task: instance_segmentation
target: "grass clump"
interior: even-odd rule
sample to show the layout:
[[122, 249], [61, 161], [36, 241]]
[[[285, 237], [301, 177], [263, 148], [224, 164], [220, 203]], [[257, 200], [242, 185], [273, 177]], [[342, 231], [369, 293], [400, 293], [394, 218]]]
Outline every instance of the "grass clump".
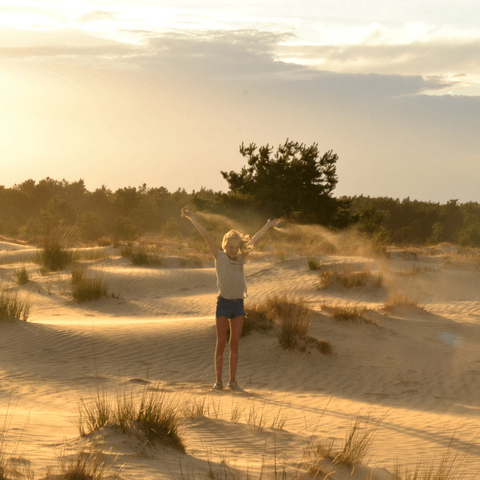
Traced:
[[303, 298], [282, 294], [280, 295], [272, 295], [262, 302], [251, 304], [246, 307], [246, 315], [241, 336], [253, 330], [267, 331], [274, 329], [278, 340], [282, 348], [287, 349], [293, 349], [304, 351], [311, 347], [316, 349], [323, 354], [328, 354], [332, 353], [332, 348], [330, 343], [325, 340], [318, 340], [307, 335], [313, 318], [313, 311], [307, 306], [306, 302]]
[[318, 287], [320, 289], [326, 288], [331, 285], [339, 285], [345, 289], [351, 289], [357, 287], [375, 287], [380, 288], [383, 284], [383, 277], [380, 275], [373, 275], [369, 269], [361, 270], [354, 270], [352, 266], [348, 265], [344, 265], [340, 270], [334, 269], [326, 269], [321, 272], [320, 271]]
[[99, 274], [93, 277], [87, 277], [86, 270], [87, 269], [77, 266], [72, 270], [71, 287], [72, 297], [79, 303], [100, 299], [109, 296], [109, 294], [104, 277]]
[[362, 321], [366, 323], [371, 323], [375, 324], [375, 322], [369, 319], [365, 316], [368, 310], [364, 307], [359, 307], [355, 305], [340, 305], [332, 306], [325, 304], [321, 306], [323, 310], [327, 311], [331, 318], [338, 322], [339, 321]]
[[15, 270], [14, 273], [15, 283], [19, 286], [20, 286], [24, 285], [29, 282], [30, 278], [29, 279], [29, 274], [25, 266], [22, 266], [24, 267]]
[[315, 270], [313, 271], [320, 270], [321, 266], [323, 265], [321, 261], [320, 261], [315, 257], [307, 257], [307, 261], [308, 267], [310, 270]]
[[335, 450], [335, 438], [330, 438], [326, 441], [321, 441], [308, 444], [305, 450], [305, 454], [311, 461], [311, 466], [306, 470], [313, 474], [322, 472], [321, 461], [325, 459], [329, 460], [334, 464], [343, 466], [353, 468], [355, 464], [360, 465], [364, 463], [368, 455], [379, 425], [383, 421], [384, 417], [372, 423], [370, 417], [362, 418], [359, 415], [346, 433], [341, 450]]
[[336, 454], [333, 460], [334, 463], [350, 467], [356, 464], [362, 464], [366, 458], [369, 451], [375, 435], [376, 429], [381, 421], [377, 422], [373, 425], [370, 425], [368, 419], [364, 420], [357, 418], [349, 430], [346, 434], [342, 450]]
[[55, 230], [44, 236], [41, 249], [39, 252], [39, 262], [42, 266], [41, 270], [45, 273], [59, 271], [64, 269], [73, 262], [74, 255], [72, 251], [65, 248], [63, 235]]
[[395, 294], [390, 295], [384, 304], [384, 309], [388, 311], [392, 310], [397, 306], [413, 306], [418, 308], [423, 309], [423, 307], [419, 305], [417, 298], [411, 297], [406, 293], [402, 294], [395, 293]]
[[140, 266], [147, 265], [151, 265], [158, 266], [164, 264], [164, 259], [160, 256], [151, 252], [150, 252], [148, 248], [142, 245], [134, 246], [128, 245], [122, 247], [120, 252], [122, 257], [129, 258], [132, 264]]
[[393, 468], [394, 478], [404, 480], [451, 480], [464, 478], [466, 471], [466, 466], [465, 462], [468, 451], [456, 445], [458, 440], [452, 437], [445, 451], [442, 455], [436, 455], [435, 460], [428, 462], [417, 462], [415, 466], [407, 465], [400, 466], [398, 464]]
[[11, 292], [1, 288], [0, 293], [0, 322], [19, 320], [27, 322], [31, 306], [26, 298], [20, 298], [17, 292]]
[[121, 478], [111, 472], [112, 463], [104, 453], [93, 449], [89, 451], [80, 451], [70, 454], [63, 452], [57, 457], [59, 473], [52, 473], [50, 468], [44, 480], [52, 480], [60, 478], [63, 480], [100, 480], [107, 479], [111, 480]]
[[179, 430], [182, 420], [180, 413], [181, 407], [178, 402], [167, 399], [164, 390], [155, 389], [151, 390], [145, 389], [140, 396], [125, 393], [113, 396], [97, 392], [89, 402], [81, 401], [76, 423], [81, 437], [110, 424], [119, 427], [124, 432], [140, 432], [144, 435], [146, 442], [158, 441], [165, 445], [185, 453], [185, 446], [179, 434]]

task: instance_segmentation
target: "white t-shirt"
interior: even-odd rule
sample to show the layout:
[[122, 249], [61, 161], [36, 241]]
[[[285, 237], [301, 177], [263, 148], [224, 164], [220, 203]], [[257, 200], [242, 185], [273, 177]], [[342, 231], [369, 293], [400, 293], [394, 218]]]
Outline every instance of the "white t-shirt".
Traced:
[[247, 290], [246, 285], [244, 271], [244, 260], [242, 255], [237, 256], [237, 260], [231, 260], [225, 252], [219, 249], [215, 265], [217, 277], [217, 284], [219, 291], [219, 295], [227, 299], [242, 299], [246, 297]]

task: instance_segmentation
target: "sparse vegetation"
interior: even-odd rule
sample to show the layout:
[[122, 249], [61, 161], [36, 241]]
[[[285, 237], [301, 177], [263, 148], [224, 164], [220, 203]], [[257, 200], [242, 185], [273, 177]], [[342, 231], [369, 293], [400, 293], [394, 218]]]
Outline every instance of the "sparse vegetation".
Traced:
[[417, 298], [409, 296], [408, 293], [399, 294], [397, 293], [390, 295], [384, 304], [384, 310], [391, 311], [394, 307], [399, 306], [412, 306], [423, 309], [419, 304]]
[[358, 416], [350, 428], [346, 433], [341, 449], [337, 451], [335, 447], [336, 442], [334, 436], [320, 442], [309, 442], [305, 449], [304, 454], [309, 461], [309, 465], [307, 471], [313, 476], [327, 473], [321, 464], [322, 460], [327, 459], [335, 464], [353, 468], [355, 464], [362, 464], [366, 459], [377, 431], [379, 425], [383, 421], [384, 417], [372, 423], [369, 417], [363, 418]]
[[63, 480], [110, 480], [121, 479], [118, 475], [114, 474], [112, 470], [112, 463], [102, 451], [92, 449], [89, 451], [79, 451], [72, 453], [62, 452], [57, 458], [59, 466], [59, 473], [53, 473], [50, 467], [44, 480], [52, 480], [60, 478]]
[[30, 311], [31, 305], [27, 298], [21, 298], [17, 292], [8, 291], [5, 287], [0, 287], [0, 322], [19, 320], [27, 322]]
[[418, 462], [414, 465], [405, 465], [401, 466], [397, 464], [393, 470], [394, 478], [404, 480], [459, 480], [463, 478], [467, 472], [465, 462], [466, 454], [468, 450], [457, 445], [457, 439], [452, 438], [447, 447], [442, 455], [436, 454], [434, 460], [429, 462]]
[[86, 273], [86, 269], [77, 265], [72, 269], [71, 288], [72, 296], [78, 303], [100, 299], [109, 296], [109, 292], [104, 278], [101, 274], [97, 274], [93, 277], [88, 277]]
[[321, 262], [315, 257], [308, 257], [307, 259], [307, 263], [310, 270], [319, 270], [322, 266], [322, 262]]
[[273, 295], [269, 297], [263, 302], [250, 304], [246, 308], [247, 315], [244, 321], [244, 328], [247, 333], [254, 329], [261, 331], [265, 331], [275, 329], [275, 333], [282, 348], [289, 349], [297, 349], [301, 351], [306, 351], [309, 347], [313, 347], [323, 354], [328, 354], [332, 353], [332, 346], [327, 340], [318, 340], [312, 337], [308, 336], [308, 331], [312, 321], [314, 311], [308, 307], [304, 299], [299, 297], [284, 295]]
[[29, 282], [30, 278], [29, 279], [29, 274], [25, 266], [15, 270], [14, 273], [15, 280], [18, 286], [20, 286], [24, 285]]
[[39, 262], [46, 273], [59, 271], [64, 269], [72, 263], [74, 257], [73, 252], [64, 246], [64, 236], [58, 229], [54, 229], [49, 233], [44, 236], [42, 243], [42, 247], [39, 252], [38, 258]]
[[129, 430], [140, 431], [148, 442], [158, 441], [165, 445], [176, 449], [185, 453], [185, 446], [179, 434], [179, 429], [182, 420], [180, 403], [167, 399], [163, 388], [149, 390], [145, 389], [139, 397], [133, 394], [119, 393], [115, 396], [109, 395], [104, 393], [96, 392], [92, 399], [88, 401], [81, 401], [77, 419], [77, 425], [80, 435], [83, 436], [104, 427], [109, 424], [118, 425], [125, 433]]
[[153, 253], [146, 247], [142, 245], [134, 246], [129, 245], [121, 247], [121, 257], [129, 258], [132, 264], [140, 266], [145, 265], [152, 265], [156, 266], [163, 265], [164, 259], [159, 255]]
[[333, 305], [322, 304], [322, 310], [324, 310], [336, 321], [362, 321], [366, 323], [371, 323], [376, 324], [375, 322], [367, 318], [365, 314], [369, 311], [365, 308], [354, 305]]
[[320, 289], [325, 288], [331, 285], [338, 285], [346, 289], [350, 289], [356, 287], [371, 287], [380, 288], [383, 284], [383, 278], [380, 274], [376, 275], [372, 274], [370, 270], [366, 269], [360, 270], [354, 270], [353, 266], [349, 265], [343, 265], [342, 267], [332, 268], [326, 268], [320, 272], [318, 287]]

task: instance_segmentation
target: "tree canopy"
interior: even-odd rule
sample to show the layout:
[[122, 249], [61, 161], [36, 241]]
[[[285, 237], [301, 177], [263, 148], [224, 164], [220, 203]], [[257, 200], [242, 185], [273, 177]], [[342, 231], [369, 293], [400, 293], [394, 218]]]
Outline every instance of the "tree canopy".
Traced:
[[248, 200], [255, 209], [274, 217], [293, 217], [301, 221], [316, 222], [326, 225], [343, 226], [349, 216], [345, 214], [347, 205], [331, 195], [338, 182], [336, 171], [337, 154], [330, 150], [320, 156], [318, 144], [308, 145], [288, 140], [274, 152], [274, 148], [267, 144], [258, 148], [254, 142], [247, 146], [242, 143], [240, 150], [241, 155], [247, 159], [247, 166], [243, 167], [239, 173], [233, 171], [220, 173], [228, 183], [231, 196]]

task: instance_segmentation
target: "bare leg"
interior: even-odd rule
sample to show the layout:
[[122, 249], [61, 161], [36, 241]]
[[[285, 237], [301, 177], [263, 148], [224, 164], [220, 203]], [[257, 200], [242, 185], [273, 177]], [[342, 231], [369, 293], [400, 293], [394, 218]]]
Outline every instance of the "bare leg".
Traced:
[[226, 340], [228, 325], [228, 319], [224, 316], [216, 318], [216, 329], [217, 339], [215, 355], [216, 382], [222, 382], [223, 363], [225, 346], [226, 346]]
[[238, 361], [239, 341], [242, 330], [244, 317], [239, 315], [230, 321], [230, 337], [229, 346], [230, 352], [229, 357], [230, 381], [236, 381], [236, 373]]

